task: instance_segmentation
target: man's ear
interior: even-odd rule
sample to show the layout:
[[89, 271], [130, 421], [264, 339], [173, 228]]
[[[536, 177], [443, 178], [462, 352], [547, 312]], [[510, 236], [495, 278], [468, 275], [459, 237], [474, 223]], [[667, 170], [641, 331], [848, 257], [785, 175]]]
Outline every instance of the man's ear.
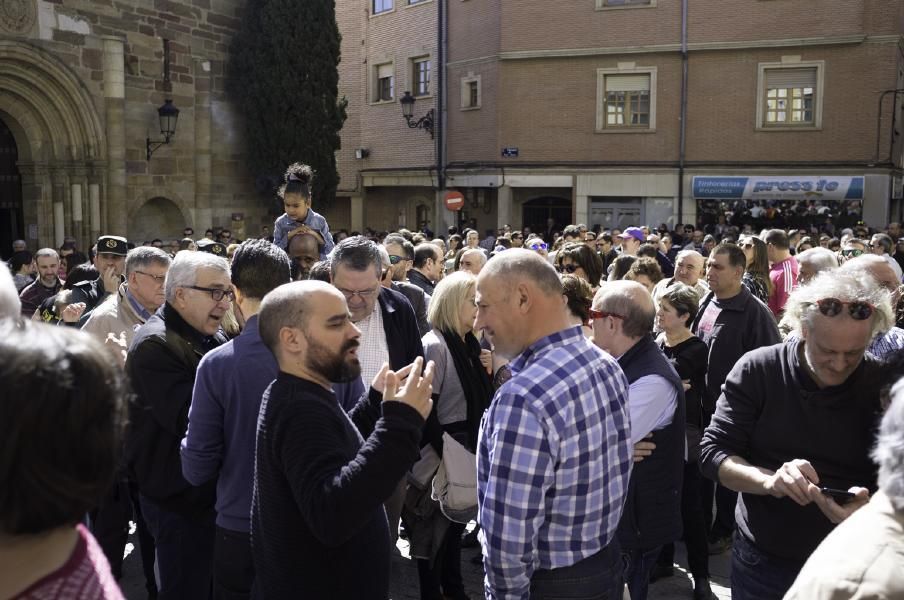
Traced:
[[188, 304], [187, 299], [185, 295], [185, 289], [181, 287], [177, 287], [174, 291], [174, 297], [171, 303], [175, 308], [181, 310], [186, 308]]
[[293, 355], [299, 355], [307, 351], [307, 341], [304, 335], [300, 329], [292, 327], [283, 327], [279, 333], [279, 343], [280, 347], [286, 354]]
[[517, 302], [518, 310], [523, 314], [528, 313], [533, 303], [532, 292], [531, 288], [523, 281], [518, 284], [513, 292]]

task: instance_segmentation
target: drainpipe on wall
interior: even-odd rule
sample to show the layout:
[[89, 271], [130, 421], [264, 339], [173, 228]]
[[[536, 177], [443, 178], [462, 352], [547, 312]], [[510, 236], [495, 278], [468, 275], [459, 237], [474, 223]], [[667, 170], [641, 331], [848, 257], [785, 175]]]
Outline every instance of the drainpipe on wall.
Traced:
[[686, 132], [688, 84], [688, 61], [687, 28], [688, 0], [682, 0], [681, 7], [681, 45], [682, 67], [680, 115], [679, 148], [678, 191], [678, 221], [683, 221], [684, 197], [683, 181], [685, 166], [686, 142]]

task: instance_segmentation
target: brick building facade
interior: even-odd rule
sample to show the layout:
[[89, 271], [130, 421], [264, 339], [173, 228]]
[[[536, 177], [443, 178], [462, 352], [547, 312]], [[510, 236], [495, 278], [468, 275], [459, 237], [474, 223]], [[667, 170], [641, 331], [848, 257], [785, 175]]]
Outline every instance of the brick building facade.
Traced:
[[[415, 191], [423, 198], [438, 178], [423, 174], [443, 152], [447, 188], [465, 193], [465, 218], [476, 218], [479, 228], [545, 225], [546, 219], [607, 227], [633, 223], [690, 222], [715, 218], [711, 207], [747, 207], [779, 200], [825, 207], [829, 212], [849, 211], [875, 227], [900, 216], [901, 134], [901, 97], [885, 91], [904, 87], [902, 44], [904, 2], [883, 0], [798, 2], [791, 0], [588, 0], [555, 4], [533, 0], [433, 0], [410, 5], [410, 0], [340, 0], [344, 55], [339, 77], [347, 95], [366, 93], [377, 71], [373, 61], [395, 56], [397, 78], [408, 76], [399, 66], [415, 43], [438, 48], [439, 16], [446, 19], [444, 107], [436, 122], [443, 131], [432, 154], [423, 149], [424, 135], [406, 130], [398, 109], [365, 103], [353, 136], [344, 131], [343, 145], [370, 149], [368, 160], [343, 159], [343, 182], [354, 180], [355, 225], [389, 228], [415, 220], [412, 203], [393, 204]], [[438, 194], [428, 212], [434, 226], [454, 221]], [[353, 64], [347, 62], [346, 47], [359, 52]], [[414, 21], [414, 12], [431, 13], [430, 19]], [[434, 105], [417, 101], [415, 112]]]
[[[207, 227], [227, 227], [238, 237], [256, 234], [272, 217], [253, 189], [253, 180], [243, 166], [240, 126], [224, 92], [224, 67], [230, 39], [237, 28], [244, 4], [241, 0], [196, 0], [177, 2], [166, 0], [0, 0], [0, 207], [0, 242], [7, 253], [11, 238], [24, 237], [31, 248], [60, 245], [64, 235], [74, 235], [85, 249], [100, 232], [124, 235], [139, 243], [152, 238], [177, 239], [186, 225], [193, 226], [199, 237]], [[180, 111], [175, 137], [146, 159], [146, 138], [160, 139], [157, 109], [169, 98]], [[168, 76], [164, 71], [164, 40], [168, 40]]]

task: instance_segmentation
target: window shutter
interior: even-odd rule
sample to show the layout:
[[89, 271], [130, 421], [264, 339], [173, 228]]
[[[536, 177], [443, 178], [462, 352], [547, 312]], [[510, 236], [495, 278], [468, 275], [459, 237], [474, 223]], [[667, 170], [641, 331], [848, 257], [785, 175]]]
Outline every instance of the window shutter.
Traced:
[[650, 78], [649, 74], [628, 74], [624, 75], [606, 75], [605, 83], [607, 92], [649, 91], [650, 87]]
[[388, 78], [393, 76], [393, 63], [388, 63], [377, 66], [377, 78], [380, 79]]
[[817, 70], [814, 66], [809, 68], [788, 68], [766, 69], [766, 89], [772, 89], [803, 88], [815, 88], [817, 81]]

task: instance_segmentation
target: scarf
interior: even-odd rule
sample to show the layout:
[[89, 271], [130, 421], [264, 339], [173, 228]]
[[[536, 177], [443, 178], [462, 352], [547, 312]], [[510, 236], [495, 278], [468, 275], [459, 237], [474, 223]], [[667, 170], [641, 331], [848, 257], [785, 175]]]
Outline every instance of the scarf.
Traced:
[[467, 407], [466, 420], [469, 450], [476, 451], [480, 421], [484, 412], [488, 408], [494, 392], [491, 380], [480, 360], [481, 347], [473, 333], [468, 332], [463, 340], [456, 332], [440, 331], [448, 347], [465, 396]]

